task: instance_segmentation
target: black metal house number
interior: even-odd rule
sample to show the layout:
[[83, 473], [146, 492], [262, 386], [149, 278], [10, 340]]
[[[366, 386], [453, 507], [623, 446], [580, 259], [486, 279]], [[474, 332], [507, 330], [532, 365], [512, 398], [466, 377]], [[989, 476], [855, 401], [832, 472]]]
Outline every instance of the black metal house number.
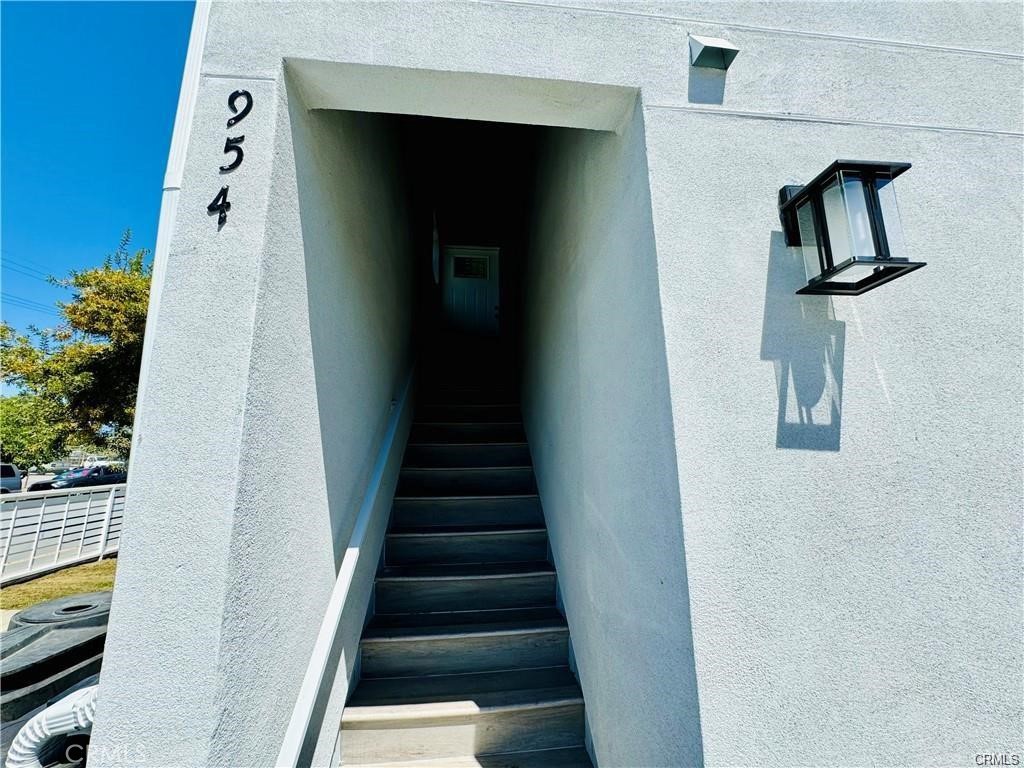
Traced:
[[[253, 104], [253, 98], [248, 90], [236, 90], [228, 96], [228, 106], [234, 116], [227, 120], [226, 126], [230, 128], [242, 121], [251, 111]], [[234, 154], [230, 162], [220, 166], [220, 173], [230, 173], [236, 169], [242, 164], [244, 157], [244, 152], [241, 146], [245, 139], [244, 135], [226, 138], [224, 149], [224, 154]], [[218, 227], [223, 227], [227, 219], [227, 214], [231, 207], [228, 197], [229, 186], [225, 184], [206, 208], [210, 214], [218, 213]], [[237, 103], [239, 99], [244, 99], [244, 105], [239, 109]]]

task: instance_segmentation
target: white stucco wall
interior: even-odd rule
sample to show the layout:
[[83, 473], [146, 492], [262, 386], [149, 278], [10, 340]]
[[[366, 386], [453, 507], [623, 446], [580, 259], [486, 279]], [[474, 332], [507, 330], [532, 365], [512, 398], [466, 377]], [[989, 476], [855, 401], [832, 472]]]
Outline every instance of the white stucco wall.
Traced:
[[[1021, 675], [1021, 201], [1021, 172], [1019, 139], [916, 130], [720, 120], [665, 111], [647, 113], [649, 160], [678, 456], [706, 756], [738, 763], [951, 765], [971, 762], [977, 752], [1022, 752]], [[804, 278], [798, 262], [783, 245], [770, 192], [787, 173], [804, 180], [835, 157], [895, 157], [915, 163], [900, 185], [903, 218], [912, 255], [930, 263], [918, 273], [862, 297], [793, 297]], [[840, 381], [840, 409], [822, 433], [794, 418], [793, 402], [824, 403], [828, 378]], [[725, 163], [730, 168], [728, 186], [720, 184]]]
[[[310, 234], [349, 235], [369, 214], [309, 226], [303, 205], [325, 211], [374, 190], [381, 239], [402, 222], [381, 220], [392, 179], [336, 194], [304, 190], [333, 171], [339, 185], [386, 141], [371, 121], [314, 115], [295, 122], [283, 76], [285, 59], [561, 80], [639, 89], [642, 106], [620, 138], [556, 139], [548, 173], [568, 194], [554, 211], [608, 210], [604, 244], [586, 220], [539, 219], [548, 252], [568, 267], [560, 282], [580, 292], [548, 295], [552, 333], [535, 352], [548, 368], [581, 328], [574, 358], [589, 368], [533, 378], [538, 465], [578, 661], [595, 752], [610, 765], [679, 754], [689, 742], [612, 741], [623, 707], [650, 717], [646, 736], [674, 733], [693, 710], [686, 686], [666, 700], [659, 674], [684, 682], [688, 662], [696, 679], [701, 757], [706, 765], [971, 764], [977, 752], [1024, 752], [1021, 689], [1021, 14], [1014, 3], [672, 3], [563, 6], [520, 2], [215, 4], [212, 12], [174, 237], [153, 328], [123, 551], [105, 671], [97, 744], [135, 739], [188, 765], [228, 759], [210, 741], [232, 745], [236, 764], [266, 764], [331, 580], [336, 555], [328, 539], [347, 529], [334, 511], [365, 470], [399, 366], [367, 354], [381, 329], [354, 308], [382, 317], [401, 300], [382, 274], [394, 261], [355, 261], [320, 273], [330, 246]], [[911, 161], [898, 186], [909, 250], [929, 266], [861, 298], [797, 299], [795, 266], [780, 241], [775, 196], [780, 185], [805, 181], [837, 157]], [[244, 85], [258, 98], [246, 127], [246, 164], [232, 178], [231, 222], [218, 236], [204, 208], [220, 185], [226, 93]], [[687, 32], [728, 38], [742, 49], [727, 77], [688, 68]], [[375, 386], [357, 429], [342, 414], [356, 401], [348, 390], [326, 396], [323, 375]], [[291, 152], [291, 131], [311, 137], [352, 136], [332, 157]], [[311, 479], [300, 498], [314, 518], [269, 491], [279, 480], [268, 468]], [[293, 521], [284, 563], [273, 563], [266, 525], [274, 515]], [[584, 322], [603, 302], [619, 309], [626, 322], [596, 338]], [[644, 185], [636, 180], [642, 124], [649, 176], [651, 228], [637, 225]], [[615, 701], [630, 661], [656, 697]], [[803, 429], [789, 408], [798, 402], [829, 418], [822, 429]], [[601, 561], [643, 564], [616, 580], [587, 568]], [[543, 457], [561, 457], [576, 444], [591, 458], [554, 471]], [[679, 631], [672, 636], [633, 609], [638, 600]], [[684, 595], [692, 618], [693, 658], [686, 659]], [[556, 412], [545, 387], [570, 397], [573, 380], [582, 388]], [[639, 240], [623, 256], [631, 269], [609, 257], [633, 232]], [[301, 184], [292, 176], [295, 157], [318, 170]], [[582, 235], [591, 248], [554, 243], [557, 232]], [[659, 354], [652, 304], [656, 285], [664, 344]], [[623, 179], [605, 179], [590, 158], [624, 170]], [[677, 491], [668, 488], [664, 463], [674, 453]], [[351, 458], [351, 483], [328, 474]], [[630, 308], [619, 281], [647, 300]], [[610, 424], [621, 439], [598, 450]], [[378, 286], [374, 302], [360, 303], [364, 286]], [[621, 659], [590, 656], [617, 645]], [[620, 644], [624, 624], [641, 639]], [[359, 254], [339, 242], [334, 256]], [[623, 370], [637, 363], [634, 388]]]
[[[153, 331], [152, 365], [129, 489], [133, 512], [123, 546], [103, 676], [103, 706], [94, 741], [98, 765], [253, 765], [276, 756], [392, 407], [411, 370], [412, 273], [402, 170], [394, 137], [374, 115], [308, 111], [294, 85], [203, 77], [164, 293]], [[228, 93], [241, 86], [253, 92], [256, 107], [231, 134], [245, 133], [245, 159], [236, 174], [218, 178]], [[349, 652], [338, 663], [350, 673], [377, 557], [371, 555], [357, 580], [344, 634]], [[230, 181], [231, 212], [222, 231], [203, 209], [222, 181]], [[385, 479], [379, 523], [385, 522], [398, 461]], [[338, 721], [345, 686], [325, 717]], [[118, 749], [126, 743], [145, 746], [142, 753]]]
[[592, 752], [598, 765], [696, 765], [702, 758], [699, 709], [693, 653], [679, 487], [658, 287], [657, 259], [651, 213], [642, 112], [638, 105], [624, 132], [548, 131], [539, 159], [530, 236], [525, 315], [523, 411], [584, 697]]

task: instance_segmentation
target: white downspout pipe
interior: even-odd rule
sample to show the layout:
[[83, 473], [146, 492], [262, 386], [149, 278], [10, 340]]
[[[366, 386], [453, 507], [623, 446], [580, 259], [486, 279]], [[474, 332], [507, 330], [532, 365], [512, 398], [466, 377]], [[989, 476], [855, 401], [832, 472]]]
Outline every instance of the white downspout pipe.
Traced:
[[6, 768], [42, 768], [39, 756], [49, 742], [57, 737], [69, 734], [83, 734], [91, 732], [95, 714], [98, 685], [92, 685], [72, 692], [49, 707], [38, 713], [22, 726], [11, 745], [5, 764]]
[[171, 241], [175, 226], [188, 143], [192, 128], [201, 75], [202, 57], [208, 28], [211, 4], [208, 0], [197, 0], [194, 13], [164, 181], [154, 255], [146, 326], [144, 336], [131, 447], [131, 452], [135, 453], [142, 436], [141, 418], [144, 413], [143, 403], [148, 382], [149, 364], [155, 337], [159, 308], [165, 281]]

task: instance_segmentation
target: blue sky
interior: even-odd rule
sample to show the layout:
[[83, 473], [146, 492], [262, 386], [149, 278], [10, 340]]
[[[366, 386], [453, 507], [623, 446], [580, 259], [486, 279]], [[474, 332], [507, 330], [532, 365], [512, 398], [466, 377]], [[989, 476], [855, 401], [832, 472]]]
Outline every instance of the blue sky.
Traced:
[[3, 319], [22, 330], [29, 324], [50, 327], [58, 321], [54, 304], [68, 293], [43, 282], [44, 275], [64, 276], [71, 269], [95, 266], [116, 247], [122, 230], [132, 228], [133, 246], [154, 249], [162, 185], [192, 17], [192, 2], [4, 2], [0, 5], [0, 136], [0, 239]]

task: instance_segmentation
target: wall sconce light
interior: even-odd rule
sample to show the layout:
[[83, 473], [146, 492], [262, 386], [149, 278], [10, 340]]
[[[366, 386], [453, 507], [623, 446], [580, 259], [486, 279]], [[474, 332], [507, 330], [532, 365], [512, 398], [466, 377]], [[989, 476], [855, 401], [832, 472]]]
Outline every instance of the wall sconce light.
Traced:
[[690, 62], [691, 66], [727, 70], [739, 52], [739, 48], [724, 39], [692, 35], [691, 33], [689, 40]]
[[893, 179], [911, 167], [909, 163], [837, 160], [805, 186], [785, 186], [779, 190], [779, 210], [787, 245], [801, 247], [808, 283], [798, 294], [858, 295], [926, 265], [926, 262], [910, 262], [907, 256], [893, 183]]

